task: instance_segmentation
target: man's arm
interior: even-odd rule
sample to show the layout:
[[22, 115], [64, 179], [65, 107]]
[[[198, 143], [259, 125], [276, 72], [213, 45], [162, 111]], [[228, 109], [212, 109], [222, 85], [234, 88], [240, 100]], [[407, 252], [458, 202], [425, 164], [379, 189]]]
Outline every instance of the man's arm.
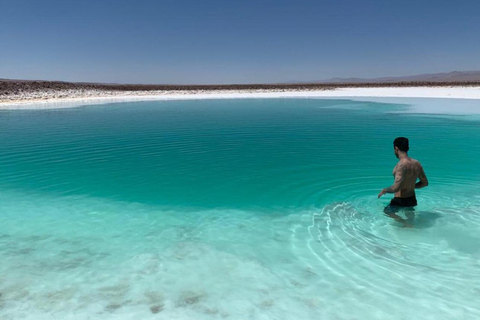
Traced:
[[399, 164], [396, 169], [395, 176], [394, 184], [391, 186], [382, 190], [379, 194], [378, 197], [379, 198], [386, 193], [394, 193], [398, 192], [401, 188], [403, 183], [406, 169], [405, 165], [401, 164]]
[[421, 167], [421, 171], [418, 177], [421, 180], [415, 184], [415, 188], [418, 189], [428, 186], [428, 180], [424, 171], [423, 167]]

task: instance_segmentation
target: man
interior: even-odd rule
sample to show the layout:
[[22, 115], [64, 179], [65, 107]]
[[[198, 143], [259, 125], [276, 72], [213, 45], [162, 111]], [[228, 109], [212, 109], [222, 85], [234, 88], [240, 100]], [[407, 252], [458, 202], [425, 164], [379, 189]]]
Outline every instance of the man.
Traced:
[[[419, 189], [428, 186], [428, 181], [422, 166], [419, 161], [408, 157], [409, 143], [408, 139], [403, 137], [399, 137], [394, 140], [394, 152], [399, 161], [393, 170], [394, 184], [391, 186], [382, 190], [378, 195], [379, 198], [386, 193], [394, 193], [394, 197], [388, 206], [384, 210], [385, 214], [407, 225], [405, 220], [396, 214], [397, 211], [403, 207], [413, 207], [417, 205], [417, 201], [415, 195], [415, 189]], [[418, 178], [420, 181], [416, 182]]]

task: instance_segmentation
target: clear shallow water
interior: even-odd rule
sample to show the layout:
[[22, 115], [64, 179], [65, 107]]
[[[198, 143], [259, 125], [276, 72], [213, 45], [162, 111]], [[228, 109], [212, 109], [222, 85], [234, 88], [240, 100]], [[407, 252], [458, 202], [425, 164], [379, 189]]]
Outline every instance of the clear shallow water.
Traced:
[[[226, 100], [128, 103], [63, 110], [0, 112], [0, 317], [7, 319], [134, 319], [207, 319], [218, 318], [245, 319], [332, 319], [404, 319], [421, 317], [425, 319], [480, 318], [480, 307], [475, 297], [480, 294], [480, 172], [478, 168], [480, 123], [467, 117], [406, 114], [406, 103], [391, 104], [344, 100], [298, 99], [268, 99], [264, 100]], [[411, 138], [411, 156], [423, 162], [431, 186], [416, 193], [419, 203], [409, 229], [381, 214], [390, 197], [376, 199], [379, 190], [392, 184], [391, 171], [396, 162], [391, 141], [401, 135]]]

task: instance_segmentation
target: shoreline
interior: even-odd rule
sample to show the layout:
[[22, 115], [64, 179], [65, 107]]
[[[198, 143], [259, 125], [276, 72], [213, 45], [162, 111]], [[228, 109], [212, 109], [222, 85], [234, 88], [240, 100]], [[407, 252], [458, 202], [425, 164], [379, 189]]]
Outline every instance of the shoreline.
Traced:
[[478, 86], [416, 86], [412, 87], [402, 86], [371, 87], [367, 86], [361, 87], [312, 88], [305, 91], [305, 87], [278, 89], [274, 88], [262, 89], [230, 89], [226, 90], [212, 89], [180, 90], [134, 90], [130, 91], [90, 90], [38, 90], [31, 92], [16, 92], [6, 98], [0, 95], [0, 110], [21, 110], [71, 108], [85, 105], [104, 104], [120, 102], [178, 100], [230, 99], [236, 99], [255, 98], [259, 99], [280, 98], [415, 98], [470, 99], [476, 100], [480, 99], [480, 85]]

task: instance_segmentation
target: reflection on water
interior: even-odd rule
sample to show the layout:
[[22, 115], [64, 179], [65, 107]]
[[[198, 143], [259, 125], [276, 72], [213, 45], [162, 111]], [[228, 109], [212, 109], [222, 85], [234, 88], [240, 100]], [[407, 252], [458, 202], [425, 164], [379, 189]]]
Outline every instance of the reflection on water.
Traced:
[[432, 227], [435, 223], [437, 219], [441, 217], [441, 214], [437, 212], [433, 212], [423, 211], [422, 212], [416, 211], [414, 207], [400, 208], [393, 210], [389, 210], [390, 208], [386, 207], [384, 210], [385, 215], [400, 223], [402, 226], [412, 228], [423, 229]]

